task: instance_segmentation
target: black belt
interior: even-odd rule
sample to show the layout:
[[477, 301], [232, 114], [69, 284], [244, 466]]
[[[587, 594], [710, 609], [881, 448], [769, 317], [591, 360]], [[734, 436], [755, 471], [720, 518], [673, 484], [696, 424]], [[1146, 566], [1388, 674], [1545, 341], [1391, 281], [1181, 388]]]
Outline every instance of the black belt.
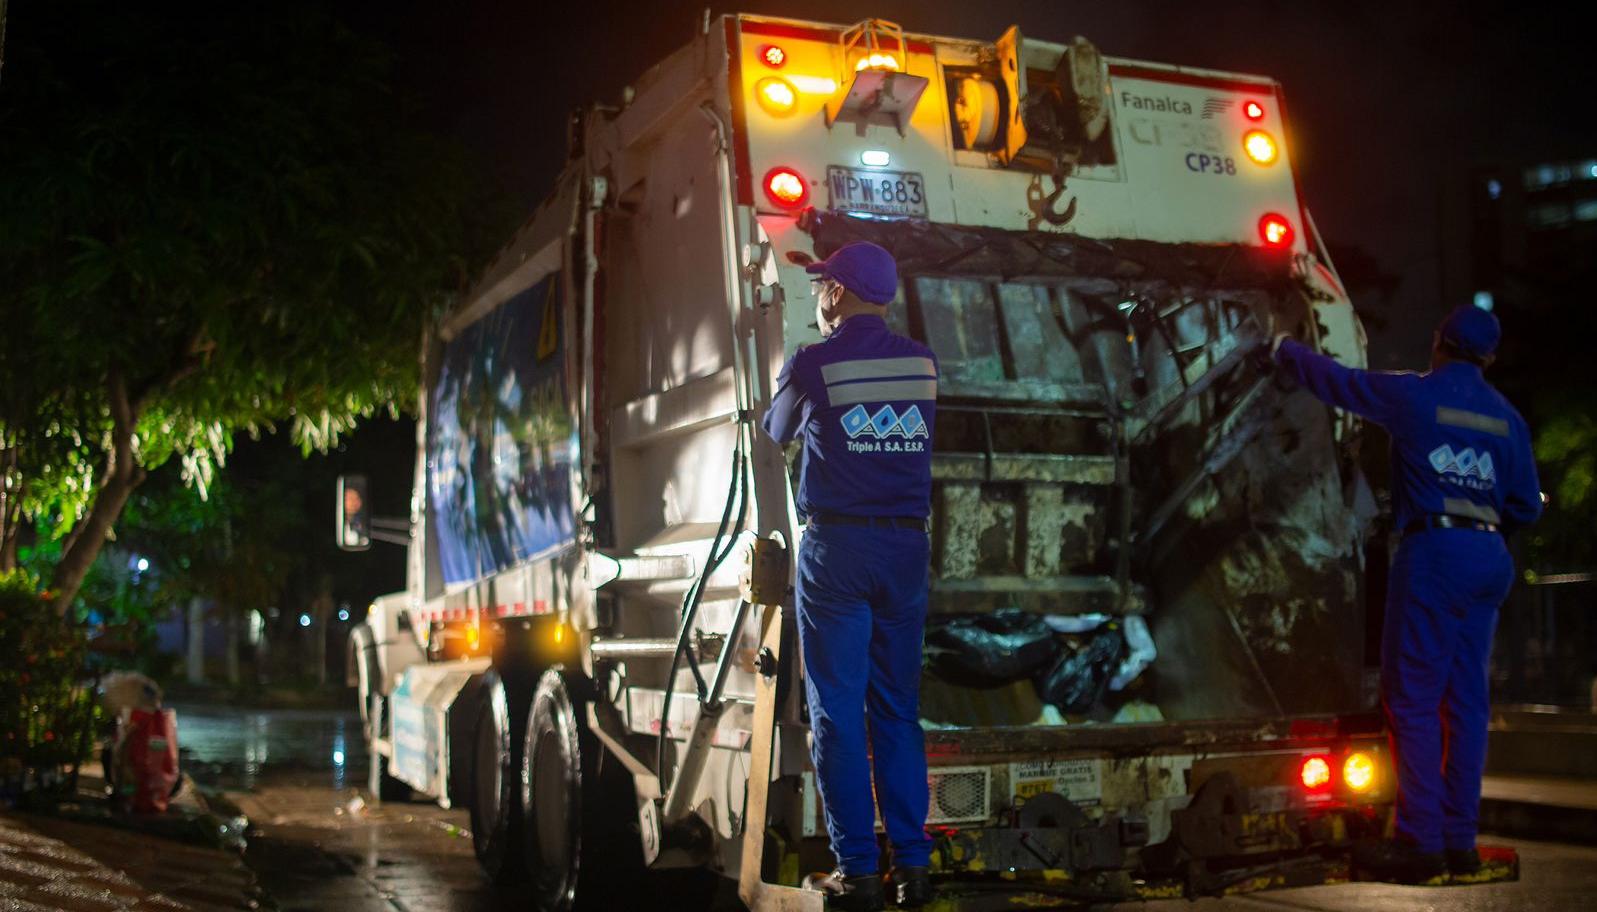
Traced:
[[831, 513], [818, 513], [810, 516], [808, 521], [824, 525], [841, 525], [868, 526], [883, 525], [894, 528], [926, 532], [930, 530], [927, 518], [900, 516], [860, 516]]
[[1404, 534], [1412, 534], [1430, 529], [1445, 528], [1450, 529], [1459, 528], [1487, 532], [1499, 532], [1499, 527], [1494, 524], [1474, 519], [1445, 514], [1432, 514], [1410, 523], [1404, 530]]

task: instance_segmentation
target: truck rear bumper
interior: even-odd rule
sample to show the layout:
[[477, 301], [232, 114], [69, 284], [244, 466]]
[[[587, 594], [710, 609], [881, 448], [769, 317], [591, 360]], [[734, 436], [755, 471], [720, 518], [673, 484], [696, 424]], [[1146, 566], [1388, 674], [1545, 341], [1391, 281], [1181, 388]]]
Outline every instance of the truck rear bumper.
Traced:
[[[1088, 904], [1197, 898], [1201, 896], [1232, 896], [1269, 890], [1338, 884], [1360, 879], [1350, 865], [1346, 851], [1278, 861], [1236, 869], [1211, 881], [1200, 892], [1187, 878], [1175, 877], [1141, 879], [1119, 872], [1071, 876], [1059, 871], [1025, 877], [1004, 873], [977, 878], [970, 875], [939, 875], [934, 878], [939, 891], [937, 902], [926, 907], [927, 912], [994, 912], [1045, 907], [1074, 902]], [[1519, 858], [1515, 849], [1501, 846], [1480, 846], [1483, 868], [1471, 875], [1443, 875], [1419, 885], [1429, 887], [1460, 886], [1519, 880]]]

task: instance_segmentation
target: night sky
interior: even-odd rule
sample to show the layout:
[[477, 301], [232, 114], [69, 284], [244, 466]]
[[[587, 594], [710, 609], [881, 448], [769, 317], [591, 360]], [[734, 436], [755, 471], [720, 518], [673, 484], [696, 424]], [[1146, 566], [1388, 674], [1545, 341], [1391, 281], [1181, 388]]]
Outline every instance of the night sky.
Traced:
[[[1060, 42], [1083, 34], [1107, 54], [1272, 76], [1284, 84], [1292, 149], [1309, 206], [1329, 243], [1361, 248], [1402, 280], [1386, 303], [1357, 301], [1389, 327], [1374, 334], [1372, 356], [1378, 367], [1422, 367], [1432, 323], [1449, 306], [1466, 301], [1471, 290], [1457, 277], [1440, 293], [1439, 251], [1456, 272], [1467, 255], [1464, 216], [1468, 173], [1479, 164], [1524, 163], [1597, 153], [1597, 104], [1593, 100], [1590, 32], [1571, 13], [1533, 3], [1483, 10], [1478, 4], [1391, 2], [1196, 3], [879, 0], [866, 4], [818, 0], [713, 4], [712, 12], [743, 11], [847, 23], [872, 15], [897, 21], [909, 31], [992, 40], [1013, 23], [1029, 36]], [[590, 0], [556, 4], [524, 0], [446, 4], [408, 0], [362, 0], [345, 6], [356, 28], [381, 36], [397, 48], [404, 78], [430, 101], [436, 122], [476, 149], [507, 191], [528, 208], [548, 189], [565, 158], [565, 115], [588, 102], [617, 102], [622, 86], [691, 37], [705, 9], [703, 2]]]

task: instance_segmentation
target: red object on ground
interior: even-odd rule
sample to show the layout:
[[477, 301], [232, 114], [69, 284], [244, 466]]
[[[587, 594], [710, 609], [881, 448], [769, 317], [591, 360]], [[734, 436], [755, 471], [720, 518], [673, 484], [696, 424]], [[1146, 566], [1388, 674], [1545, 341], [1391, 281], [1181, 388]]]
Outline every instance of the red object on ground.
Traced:
[[117, 749], [119, 790], [130, 802], [132, 811], [139, 813], [161, 813], [167, 810], [169, 799], [178, 780], [178, 747], [175, 710], [166, 709], [153, 712], [133, 709], [126, 718]]

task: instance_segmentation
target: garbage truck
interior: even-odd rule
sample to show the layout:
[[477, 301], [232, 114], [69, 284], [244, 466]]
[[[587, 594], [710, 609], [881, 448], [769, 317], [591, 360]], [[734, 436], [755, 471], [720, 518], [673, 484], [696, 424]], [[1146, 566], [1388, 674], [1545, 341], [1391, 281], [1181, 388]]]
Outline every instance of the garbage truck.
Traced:
[[[1292, 331], [1345, 364], [1365, 364], [1366, 337], [1303, 199], [1282, 86], [1268, 77], [1111, 57], [1085, 38], [1038, 39], [1011, 28], [994, 39], [923, 36], [876, 18], [845, 26], [750, 15], [707, 18], [692, 41], [638, 76], [617, 104], [592, 106], [569, 119], [569, 158], [552, 191], [448, 314], [425, 331], [411, 516], [395, 526], [408, 551], [408, 588], [374, 601], [349, 644], [370, 751], [372, 792], [468, 806], [476, 855], [491, 877], [523, 882], [533, 909], [626, 908], [616, 896], [668, 868], [698, 868], [731, 880], [751, 910], [822, 909], [802, 878], [831, 864], [814, 778], [793, 615], [792, 560], [806, 523], [793, 504], [798, 458], [758, 430], [785, 358], [820, 339], [806, 265], [851, 241], [874, 241], [897, 257], [901, 282], [887, 321], [935, 350], [941, 366], [932, 462], [930, 603], [922, 697], [939, 902], [950, 910], [1219, 894], [1348, 879], [1351, 843], [1389, 830], [1395, 791], [1373, 670], [1382, 552], [1370, 535], [1378, 504], [1359, 467], [1360, 424], [1281, 382], [1258, 356], [1274, 331]], [[888, 445], [928, 433], [895, 415], [861, 415], [861, 444]], [[363, 547], [368, 523], [340, 516], [341, 541]]]

